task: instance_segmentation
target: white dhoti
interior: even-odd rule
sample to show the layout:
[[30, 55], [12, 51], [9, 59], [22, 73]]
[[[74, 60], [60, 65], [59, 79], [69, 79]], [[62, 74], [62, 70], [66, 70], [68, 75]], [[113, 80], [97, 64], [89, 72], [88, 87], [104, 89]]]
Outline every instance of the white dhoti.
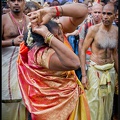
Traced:
[[116, 73], [115, 69], [114, 68], [114, 64], [98, 65], [97, 65], [93, 62], [91, 62], [87, 72], [88, 81], [89, 85], [89, 89], [87, 91], [86, 89], [86, 94], [88, 101], [88, 102], [90, 109], [91, 116], [91, 120], [111, 120], [112, 113], [113, 107], [113, 98], [115, 89]]
[[10, 47], [3, 47], [2, 50], [2, 120], [26, 120], [27, 116], [27, 114], [28, 114], [26, 109], [22, 101], [22, 98], [18, 82], [17, 74], [16, 59], [17, 61], [19, 47], [12, 46]]

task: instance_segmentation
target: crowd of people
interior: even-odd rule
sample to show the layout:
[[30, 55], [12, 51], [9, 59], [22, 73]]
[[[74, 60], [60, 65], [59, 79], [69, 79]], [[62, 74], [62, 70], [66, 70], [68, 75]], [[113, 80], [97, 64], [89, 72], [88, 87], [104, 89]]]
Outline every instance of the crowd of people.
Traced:
[[118, 47], [118, 0], [106, 0], [108, 1], [100, 0], [86, 0], [82, 1], [74, 0], [71, 2], [62, 0], [61, 4], [58, 0], [54, 0], [51, 2], [45, 2], [43, 5], [39, 2], [32, 0], [27, 2], [26, 0], [8, 0], [2, 7], [2, 120], [118, 120]]

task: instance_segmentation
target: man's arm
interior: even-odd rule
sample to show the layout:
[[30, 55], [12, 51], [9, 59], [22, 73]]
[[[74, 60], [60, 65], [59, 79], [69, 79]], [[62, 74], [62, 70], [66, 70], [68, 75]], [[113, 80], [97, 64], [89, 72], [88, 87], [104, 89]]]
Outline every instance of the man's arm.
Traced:
[[118, 74], [118, 51], [116, 47], [113, 51], [113, 57], [115, 65], [115, 69]]
[[75, 31], [71, 33], [67, 33], [66, 36], [67, 37], [71, 36], [72, 35], [76, 36], [79, 35], [79, 31], [77, 30], [75, 30]]
[[85, 67], [86, 63], [86, 52], [89, 47], [93, 41], [94, 37], [94, 29], [93, 31], [94, 27], [92, 25], [88, 30], [88, 32], [85, 38], [83, 45], [81, 49], [80, 60], [81, 64], [82, 78], [82, 83], [85, 89], [86, 87], [87, 89], [87, 82], [86, 69], [86, 65]]
[[8, 32], [9, 31], [5, 31], [5, 24], [7, 23], [6, 19], [7, 20], [6, 16], [8, 15], [2, 15], [2, 47], [12, 46], [12, 42], [13, 38], [5, 40], [3, 39], [5, 39], [4, 36], [4, 32]]
[[22, 42], [23, 38], [23, 35], [20, 35], [15, 38], [10, 39], [2, 40], [2, 47], [15, 46], [20, 46], [18, 45]]
[[[117, 39], [115, 40], [117, 40], [117, 44], [115, 49], [113, 51], [113, 57], [115, 65], [116, 72], [118, 73], [118, 34], [117, 35]], [[116, 32], [117, 34], [118, 33], [118, 28], [119, 27], [115, 27]]]
[[78, 50], [78, 54], [79, 58], [80, 58], [82, 46], [85, 39], [85, 23], [82, 23], [80, 27], [78, 29], [79, 33], [79, 37]]

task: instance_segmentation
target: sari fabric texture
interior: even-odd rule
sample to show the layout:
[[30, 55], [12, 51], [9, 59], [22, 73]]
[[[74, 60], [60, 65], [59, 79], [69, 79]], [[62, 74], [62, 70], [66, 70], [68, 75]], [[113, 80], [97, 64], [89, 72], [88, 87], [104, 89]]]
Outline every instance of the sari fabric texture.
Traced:
[[89, 66], [87, 74], [88, 78], [89, 88], [86, 92], [87, 100], [88, 98], [88, 103], [90, 108], [91, 116], [91, 120], [111, 120], [112, 113], [113, 109], [113, 99], [115, 88], [115, 84], [117, 77], [116, 70], [115, 72], [114, 66], [114, 62], [113, 64], [97, 65], [93, 62], [91, 60], [90, 64], [90, 68]]
[[[44, 46], [40, 47], [35, 46], [30, 50], [24, 45], [23, 41], [20, 46], [19, 56], [17, 62], [19, 83], [22, 94], [25, 104], [27, 108], [31, 114], [32, 118], [32, 120], [90, 120], [90, 114], [89, 109], [84, 90], [81, 84], [76, 76], [74, 71], [53, 71], [48, 69], [49, 67], [49, 60], [52, 54], [56, 53], [55, 52], [52, 48]], [[66, 40], [65, 43], [68, 47], [69, 45], [67, 41]]]

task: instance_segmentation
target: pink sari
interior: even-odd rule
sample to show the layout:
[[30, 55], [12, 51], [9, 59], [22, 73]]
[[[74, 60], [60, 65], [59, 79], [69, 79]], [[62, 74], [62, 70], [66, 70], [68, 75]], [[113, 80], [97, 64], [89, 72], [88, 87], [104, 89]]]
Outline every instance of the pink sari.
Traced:
[[[49, 64], [49, 60], [51, 56], [55, 51], [51, 48], [45, 46], [38, 48], [39, 47], [34, 47], [30, 50], [24, 45], [23, 41], [20, 46], [19, 57], [17, 62], [19, 83], [22, 95], [26, 106], [32, 116], [32, 120], [79, 120], [78, 117], [81, 119], [80, 115], [82, 115], [83, 120], [90, 120], [89, 110], [84, 91], [80, 84], [78, 84], [78, 79], [76, 76], [74, 71], [52, 71], [48, 69]], [[79, 101], [83, 100], [81, 102], [83, 107], [80, 106], [79, 105]], [[82, 107], [81, 111], [78, 112], [79, 107]], [[80, 99], [81, 94], [82, 95], [82, 99], [80, 100]]]

